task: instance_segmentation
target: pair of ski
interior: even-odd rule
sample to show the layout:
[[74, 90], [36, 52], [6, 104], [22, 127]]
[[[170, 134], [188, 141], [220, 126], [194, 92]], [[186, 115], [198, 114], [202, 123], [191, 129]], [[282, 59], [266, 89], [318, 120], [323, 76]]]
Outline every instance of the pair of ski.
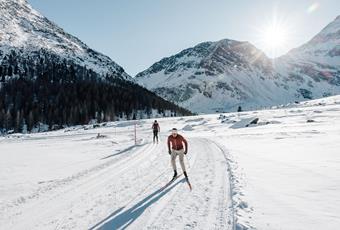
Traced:
[[[182, 174], [181, 174], [177, 176], [172, 178], [169, 182], [162, 187], [161, 190], [163, 190], [172, 184], [175, 180], [179, 178]], [[190, 191], [192, 190], [192, 187], [190, 182], [188, 178], [186, 177], [185, 176], [185, 180], [189, 187]]]

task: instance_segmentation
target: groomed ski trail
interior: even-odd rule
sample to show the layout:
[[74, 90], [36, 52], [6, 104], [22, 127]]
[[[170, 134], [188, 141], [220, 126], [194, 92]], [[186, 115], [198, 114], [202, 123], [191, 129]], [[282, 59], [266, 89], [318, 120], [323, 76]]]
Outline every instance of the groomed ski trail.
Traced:
[[114, 212], [99, 225], [92, 229], [227, 229], [234, 229], [233, 215], [230, 197], [230, 189], [227, 164], [224, 154], [216, 144], [207, 139], [199, 138], [194, 138], [190, 140], [189, 161], [190, 169], [186, 161], [188, 174], [193, 187], [193, 191], [190, 191], [183, 176], [179, 178], [163, 191], [156, 188], [151, 189], [136, 199], [136, 201], [124, 209]]
[[[162, 186], [170, 179], [173, 173], [170, 166], [170, 160], [165, 143], [154, 144], [150, 143], [133, 148], [122, 155], [126, 155], [115, 160], [115, 156], [104, 161], [103, 164], [89, 170], [85, 173], [72, 176], [66, 182], [48, 188], [42, 193], [37, 192], [34, 196], [25, 199], [21, 202], [9, 203], [0, 210], [0, 229], [153, 229], [234, 229], [233, 214], [231, 204], [227, 162], [222, 151], [211, 140], [200, 138], [189, 138], [189, 152], [185, 160], [190, 181], [193, 187], [191, 192], [182, 176], [162, 191]], [[178, 170], [181, 170], [177, 161]]]

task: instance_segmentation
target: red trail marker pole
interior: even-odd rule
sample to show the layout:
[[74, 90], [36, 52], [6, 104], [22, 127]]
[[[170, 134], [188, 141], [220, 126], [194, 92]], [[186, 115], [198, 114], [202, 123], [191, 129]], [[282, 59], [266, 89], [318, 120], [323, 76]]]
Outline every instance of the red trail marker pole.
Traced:
[[137, 145], [136, 131], [136, 124], [135, 122], [134, 129], [134, 135], [135, 141], [135, 145]]

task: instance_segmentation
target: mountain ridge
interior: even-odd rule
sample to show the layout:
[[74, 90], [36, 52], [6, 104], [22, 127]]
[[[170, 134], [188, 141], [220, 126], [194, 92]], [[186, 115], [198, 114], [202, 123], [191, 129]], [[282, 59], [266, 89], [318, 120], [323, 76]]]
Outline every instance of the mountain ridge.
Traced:
[[18, 0], [14, 1], [8, 0], [1, 0], [0, 2], [1, 14], [2, 16], [0, 20], [0, 49], [3, 55], [8, 54], [12, 49], [22, 51], [23, 55], [28, 56], [37, 51], [38, 50], [45, 50], [53, 54], [58, 55], [62, 59], [72, 60], [74, 63], [91, 69], [101, 75], [105, 75], [108, 74], [117, 77], [121, 77], [126, 80], [133, 80], [124, 70], [123, 68], [113, 61], [107, 56], [100, 53], [92, 49], [76, 37], [68, 33], [56, 24], [45, 17], [37, 11], [32, 8], [26, 0]]
[[167, 116], [186, 115], [191, 115], [191, 112], [167, 101], [137, 84], [122, 68], [108, 57], [92, 49], [76, 37], [69, 34], [35, 10], [24, 0], [0, 0], [0, 134], [11, 132], [29, 132], [53, 130], [73, 125], [81, 125], [98, 122], [113, 121], [124, 119], [136, 119]]
[[[163, 58], [144, 71], [137, 74], [135, 78], [138, 83], [169, 100], [196, 112], [209, 112], [232, 111], [241, 106], [247, 109], [252, 109], [325, 96], [333, 95], [339, 93], [340, 75], [338, 66], [340, 62], [339, 55], [339, 28], [340, 15], [334, 21], [330, 23], [307, 43], [290, 51], [286, 54], [274, 59], [268, 57], [260, 50], [250, 43], [227, 39], [223, 39], [215, 42], [203, 42], [169, 57]], [[328, 43], [324, 44], [326, 37]], [[318, 40], [318, 46], [314, 44]], [[253, 90], [252, 87], [259, 87]], [[320, 41], [320, 37], [325, 38]], [[216, 104], [216, 100], [221, 101]]]

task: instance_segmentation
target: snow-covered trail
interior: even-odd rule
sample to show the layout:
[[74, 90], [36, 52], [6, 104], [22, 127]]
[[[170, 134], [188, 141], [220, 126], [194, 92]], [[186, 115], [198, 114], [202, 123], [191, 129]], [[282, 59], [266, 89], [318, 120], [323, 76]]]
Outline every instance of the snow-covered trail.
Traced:
[[[137, 121], [123, 121], [104, 123], [95, 128], [90, 125], [71, 127], [67, 129], [51, 132], [24, 135], [16, 134], [0, 137], [0, 229], [159, 229], [262, 229], [266, 230], [279, 229], [318, 229], [337, 230], [339, 225], [340, 189], [340, 143], [340, 96], [307, 102], [291, 107], [278, 109], [216, 115], [202, 115], [194, 117], [179, 117], [159, 119], [161, 126], [161, 143], [151, 144], [152, 134], [151, 125], [154, 120], [142, 120], [137, 123], [137, 137], [139, 145], [134, 146], [134, 126]], [[193, 189], [191, 192], [182, 177], [167, 188], [160, 190], [172, 176], [172, 171], [165, 141], [173, 127], [177, 127], [189, 143], [189, 152], [185, 160]], [[259, 123], [245, 126], [256, 117]]]
[[206, 139], [195, 138], [190, 141], [192, 147], [190, 151], [191, 155], [189, 162], [190, 167], [188, 171], [194, 189], [190, 192], [183, 178], [179, 179], [166, 189], [162, 190], [158, 186], [154, 187], [137, 197], [134, 202], [127, 206], [122, 210], [113, 213], [101, 223], [94, 227], [101, 229], [117, 229], [124, 228], [128, 226], [132, 229], [232, 229], [232, 214], [230, 211], [229, 184], [226, 161], [223, 154], [215, 144]]
[[231, 204], [227, 163], [223, 152], [211, 140], [199, 138], [191, 138], [189, 154], [186, 159], [187, 169], [193, 188], [191, 192], [182, 177], [164, 190], [159, 189], [171, 178], [172, 173], [165, 143], [155, 144], [149, 143], [133, 148], [129, 148], [122, 155], [114, 154], [104, 158], [102, 163], [86, 170], [42, 188], [19, 202], [11, 203], [0, 207], [0, 229], [117, 229], [129, 227], [131, 229], [233, 229], [233, 216]]

